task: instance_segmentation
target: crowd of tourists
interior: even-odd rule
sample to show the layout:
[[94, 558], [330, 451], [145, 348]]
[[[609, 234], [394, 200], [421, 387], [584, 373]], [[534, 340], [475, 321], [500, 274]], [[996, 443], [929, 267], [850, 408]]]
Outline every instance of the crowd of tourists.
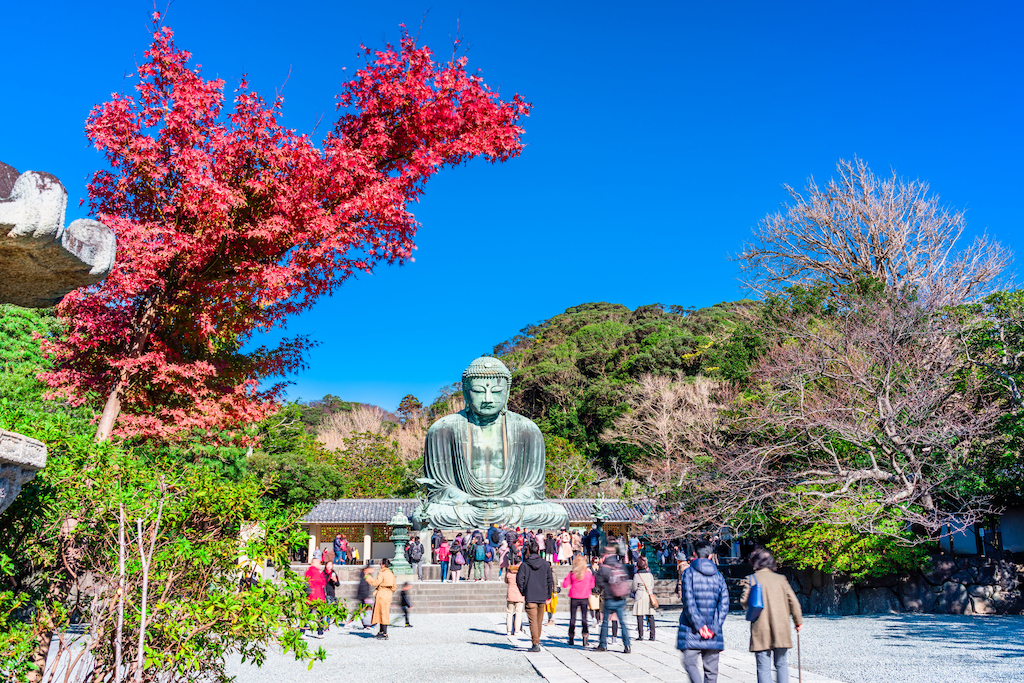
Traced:
[[[532, 652], [538, 652], [544, 626], [553, 623], [560, 593], [565, 590], [570, 603], [567, 645], [575, 647], [578, 625], [582, 647], [590, 647], [590, 633], [597, 628], [599, 634], [595, 652], [604, 652], [621, 636], [623, 653], [630, 653], [632, 638], [626, 615], [627, 599], [631, 597], [637, 640], [656, 640], [655, 610], [659, 607], [654, 578], [639, 542], [631, 538], [610, 539], [598, 552], [590, 553], [590, 535], [561, 530], [556, 535], [493, 526], [486, 532], [458, 533], [451, 543], [436, 530], [431, 539], [431, 557], [442, 566], [441, 580], [457, 581], [464, 567], [478, 580], [490, 580], [490, 565], [498, 564], [498, 574], [507, 585], [505, 633], [511, 635], [529, 630]], [[711, 542], [702, 540], [692, 544], [689, 555], [683, 554], [681, 545], [663, 545], [656, 550], [666, 563], [676, 559], [680, 570], [677, 588], [682, 605], [676, 640], [690, 683], [715, 683], [718, 677], [719, 655], [724, 648], [723, 626], [729, 611], [729, 593]], [[749, 649], [755, 656], [758, 683], [772, 683], [774, 667], [778, 683], [788, 682], [788, 651], [792, 646], [790, 619], [800, 633], [803, 621], [799, 603], [787, 579], [776, 571], [776, 562], [768, 550], [758, 548], [749, 557], [754, 573], [744, 580], [741, 603], [751, 624]], [[370, 564], [364, 566], [355, 598], [367, 608], [361, 611], [363, 629], [378, 625], [377, 639], [387, 640], [392, 598], [398, 588], [390, 560], [384, 559], [376, 576]], [[334, 562], [336, 553], [330, 550], [314, 557], [306, 574], [309, 602], [336, 601], [335, 588], [340, 584]], [[406, 549], [406, 556], [419, 575], [425, 550], [417, 538]], [[410, 584], [403, 585], [400, 602], [406, 626], [410, 627]], [[556, 586], [553, 565], [571, 563], [569, 574]]]
[[[512, 567], [522, 564], [530, 544], [537, 544], [537, 556], [553, 565], [566, 565], [572, 563], [574, 557], [585, 555], [592, 559], [597, 559], [601, 533], [595, 525], [585, 534], [564, 527], [555, 533], [501, 525], [492, 525], [486, 531], [472, 530], [460, 532], [450, 541], [438, 530], [434, 530], [430, 540], [432, 562], [440, 566], [440, 581], [456, 582], [460, 580], [489, 581], [496, 575], [499, 580]], [[642, 543], [635, 537], [627, 538], [623, 536], [611, 541], [621, 548], [627, 562], [634, 565], [642, 551]]]

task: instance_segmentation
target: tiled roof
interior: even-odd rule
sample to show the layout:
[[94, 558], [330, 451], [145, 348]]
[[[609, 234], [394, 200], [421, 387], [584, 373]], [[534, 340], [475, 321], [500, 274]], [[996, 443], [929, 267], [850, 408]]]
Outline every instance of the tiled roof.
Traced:
[[[359, 523], [384, 524], [389, 522], [399, 508], [410, 518], [419, 503], [414, 499], [342, 499], [342, 500], [322, 500], [303, 518], [303, 522], [321, 524]], [[646, 509], [640, 505], [622, 503], [616, 499], [604, 499], [604, 510], [607, 522], [641, 521]], [[546, 499], [550, 502], [562, 504], [567, 510], [570, 522], [577, 524], [591, 522], [594, 499]]]
[[[614, 499], [605, 499], [603, 506], [606, 522], [623, 522], [627, 521], [640, 522], [648, 509], [640, 504], [630, 504]], [[559, 503], [566, 507], [571, 523], [593, 522], [593, 506], [596, 499], [546, 499], [550, 502]]]
[[388, 523], [400, 508], [409, 518], [420, 503], [414, 499], [343, 499], [341, 500], [322, 500], [301, 520], [305, 523], [373, 523], [384, 524]]

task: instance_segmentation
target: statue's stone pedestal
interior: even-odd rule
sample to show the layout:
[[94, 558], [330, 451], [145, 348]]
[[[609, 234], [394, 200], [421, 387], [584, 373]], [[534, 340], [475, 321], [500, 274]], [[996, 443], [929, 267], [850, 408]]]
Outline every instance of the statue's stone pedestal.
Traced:
[[31, 480], [39, 470], [45, 466], [47, 454], [45, 444], [35, 439], [0, 429], [0, 513], [6, 510], [20, 491], [23, 485]]

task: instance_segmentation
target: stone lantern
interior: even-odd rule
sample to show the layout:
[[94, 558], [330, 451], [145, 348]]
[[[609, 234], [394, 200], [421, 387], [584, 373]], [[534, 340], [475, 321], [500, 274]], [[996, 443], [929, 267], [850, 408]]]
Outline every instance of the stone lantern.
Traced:
[[392, 570], [396, 576], [401, 575], [408, 575], [412, 574], [412, 568], [405, 558], [405, 549], [410, 540], [409, 531], [412, 523], [400, 508], [392, 518], [389, 523], [392, 528], [390, 539], [394, 544], [395, 552], [392, 566]]

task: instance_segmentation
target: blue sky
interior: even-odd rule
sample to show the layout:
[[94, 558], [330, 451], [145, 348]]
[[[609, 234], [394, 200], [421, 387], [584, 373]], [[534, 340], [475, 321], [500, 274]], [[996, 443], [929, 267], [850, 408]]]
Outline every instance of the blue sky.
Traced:
[[[527, 148], [520, 157], [497, 167], [478, 161], [437, 175], [414, 210], [421, 223], [415, 264], [381, 269], [347, 285], [289, 324], [286, 334], [305, 333], [320, 341], [305, 372], [294, 377], [289, 397], [311, 399], [328, 393], [393, 408], [406, 392], [428, 401], [472, 359], [525, 326], [587, 301], [705, 305], [742, 297], [733, 256], [758, 220], [786, 200], [783, 183], [802, 187], [808, 175], [826, 181], [839, 158], [863, 157], [875, 171], [926, 180], [946, 203], [967, 209], [971, 233], [987, 232], [1024, 254], [1024, 133], [1024, 14], [1019, 3], [867, 2], [798, 3], [292, 2], [174, 0], [167, 17], [179, 45], [191, 51], [207, 77], [222, 76], [230, 86], [247, 73], [254, 89], [268, 95], [284, 84], [286, 124], [308, 132], [322, 115], [330, 122], [334, 100], [362, 42], [373, 47], [398, 38], [400, 23], [420, 29], [420, 42], [447, 56], [457, 28], [469, 46], [470, 66], [507, 97], [517, 91], [535, 106], [525, 123]], [[49, 171], [61, 177], [75, 206], [89, 175], [104, 162], [86, 143], [82, 127], [90, 108], [118, 89], [148, 44], [149, 1], [6, 3], [0, 33], [6, 62], [0, 113], [0, 159], [18, 168]]]

